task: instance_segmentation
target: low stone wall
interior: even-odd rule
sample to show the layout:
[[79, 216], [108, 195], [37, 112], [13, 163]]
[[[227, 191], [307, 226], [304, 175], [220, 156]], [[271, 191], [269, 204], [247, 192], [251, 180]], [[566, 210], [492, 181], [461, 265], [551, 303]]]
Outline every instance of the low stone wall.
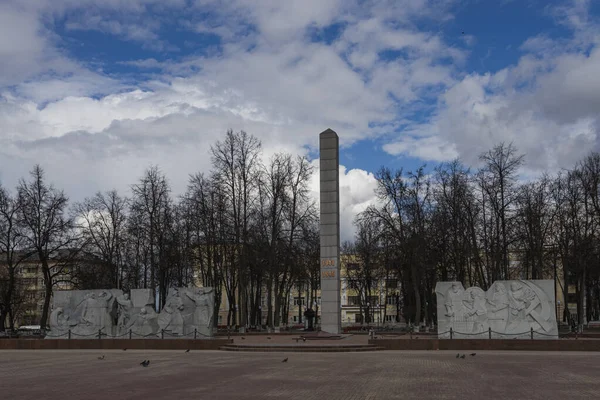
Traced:
[[537, 351], [600, 351], [600, 340], [522, 340], [516, 339], [510, 340], [496, 339], [474, 340], [464, 339], [457, 340], [437, 339], [420, 339], [416, 340], [398, 339], [370, 339], [369, 343], [385, 348], [387, 350], [514, 350]]
[[188, 349], [197, 350], [218, 350], [221, 346], [233, 343], [233, 339], [205, 339], [205, 340], [183, 339], [75, 339], [67, 340], [63, 339], [0, 339], [0, 350], [64, 350], [71, 349], [75, 350], [92, 349], [102, 349], [106, 350], [123, 349], [172, 350], [184, 350]]

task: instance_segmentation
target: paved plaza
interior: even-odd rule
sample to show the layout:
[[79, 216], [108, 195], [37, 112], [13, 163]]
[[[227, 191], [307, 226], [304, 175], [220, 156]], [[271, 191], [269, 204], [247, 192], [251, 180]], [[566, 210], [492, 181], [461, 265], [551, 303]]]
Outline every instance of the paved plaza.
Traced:
[[[209, 399], [395, 399], [561, 399], [597, 399], [600, 391], [600, 353], [514, 352], [477, 352], [476, 356], [457, 360], [455, 352], [435, 351], [386, 351], [362, 353], [238, 353], [215, 351], [107, 351], [0, 351], [0, 395], [7, 399]], [[144, 368], [138, 364], [145, 359], [151, 360], [149, 367]], [[288, 363], [281, 363], [285, 357], [289, 357]]]

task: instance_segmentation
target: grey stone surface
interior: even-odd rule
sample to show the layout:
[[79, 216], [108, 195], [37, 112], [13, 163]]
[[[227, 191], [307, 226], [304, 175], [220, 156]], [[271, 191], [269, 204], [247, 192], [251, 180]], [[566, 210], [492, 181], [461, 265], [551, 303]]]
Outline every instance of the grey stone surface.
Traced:
[[323, 181], [330, 181], [338, 179], [339, 171], [337, 170], [329, 170], [325, 171], [321, 170], [320, 173], [320, 179]]
[[334, 214], [325, 214], [320, 221], [321, 225], [327, 225], [331, 224], [336, 225], [337, 223], [337, 216]]
[[171, 288], [167, 297], [165, 305], [158, 317], [158, 321], [159, 329], [164, 330], [167, 337], [193, 337], [194, 331], [200, 337], [213, 336], [213, 330], [214, 291], [213, 288]]
[[337, 257], [338, 253], [337, 252], [337, 247], [331, 246], [322, 246], [321, 249], [321, 257], [328, 258], [333, 258]]
[[328, 202], [324, 203], [320, 203], [320, 209], [322, 214], [336, 214], [337, 210], [338, 210], [339, 206], [338, 202]]
[[119, 335], [126, 335], [131, 331], [132, 337], [138, 337], [142, 336], [149, 337], [156, 336], [158, 332], [157, 315], [154, 310], [154, 297], [151, 289], [132, 289], [129, 293], [117, 298], [118, 310], [119, 317], [117, 322], [118, 332]]
[[70, 330], [73, 338], [89, 337], [98, 334], [99, 330], [108, 335], [115, 335], [116, 331], [117, 309], [116, 297], [122, 296], [122, 290], [110, 289], [112, 290], [89, 290], [55, 291], [53, 295], [53, 305], [49, 320], [51, 332], [50, 336], [65, 338]]
[[[326, 169], [326, 170], [335, 168], [336, 164], [336, 160], [335, 159], [332, 159], [328, 160], [321, 160], [320, 163], [320, 168]], [[335, 187], [334, 182], [331, 182], [327, 185], [322, 185], [322, 189], [325, 191], [334, 191]]]
[[55, 291], [53, 298], [52, 311], [50, 317], [50, 332], [46, 338], [68, 338], [69, 330], [73, 339], [96, 336], [101, 328], [102, 333], [110, 337], [126, 337], [130, 335], [134, 338], [145, 337], [161, 337], [164, 329], [165, 338], [185, 337], [192, 338], [195, 332], [197, 338], [213, 336], [214, 288], [170, 288], [165, 305], [159, 314], [155, 312], [153, 291], [149, 289], [133, 289], [128, 294], [119, 290]]
[[[320, 238], [320, 242], [321, 248], [326, 247], [333, 247], [337, 249], [339, 249], [339, 246], [336, 246], [336, 243], [339, 243], [339, 239], [338, 235], [327, 235], [329, 236], [322, 235]], [[336, 255], [340, 253], [337, 253], [336, 249]]]
[[[477, 351], [477, 356], [464, 359], [455, 359], [456, 351], [388, 351], [345, 353], [309, 353], [194, 351], [184, 355], [181, 351], [158, 350], [60, 351], [0, 351], [0, 389], [4, 399], [62, 399], [104, 400], [115, 398], [133, 400], [167, 400], [182, 399], [237, 400], [266, 399], [305, 400], [362, 400], [366, 399], [439, 400], [578, 400], [598, 398], [600, 387], [600, 353], [586, 352], [545, 352]], [[148, 369], [138, 365], [144, 358], [152, 360]], [[95, 360], [99, 355], [105, 355], [105, 360]], [[289, 362], [281, 363], [282, 359], [289, 356]], [[244, 342], [250, 341], [254, 337], [248, 336]], [[285, 337], [286, 344], [293, 341]]]
[[320, 229], [323, 235], [332, 235], [330, 236], [336, 235], [339, 228], [340, 227], [336, 224], [320, 224]]
[[320, 214], [322, 224], [320, 228], [321, 262], [321, 331], [338, 334], [341, 330], [340, 293], [339, 258], [339, 144], [338, 135], [330, 128], [320, 134]]
[[477, 338], [482, 339], [489, 338], [489, 330], [491, 329], [491, 338], [530, 338], [532, 327], [534, 332], [533, 339], [558, 339], [558, 331], [555, 310], [554, 280], [512, 280], [510, 281], [496, 281], [487, 292], [477, 287], [472, 287], [465, 290], [460, 282], [438, 282], [436, 286], [438, 327], [438, 337], [443, 338], [450, 338], [449, 332], [452, 327], [452, 339], [471, 338]]

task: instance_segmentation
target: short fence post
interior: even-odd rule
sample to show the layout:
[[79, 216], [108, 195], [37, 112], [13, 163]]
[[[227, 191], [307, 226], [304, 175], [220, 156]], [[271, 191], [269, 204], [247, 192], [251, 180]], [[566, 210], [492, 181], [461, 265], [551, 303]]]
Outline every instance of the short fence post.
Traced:
[[492, 337], [492, 331], [490, 326], [488, 329], [488, 334], [490, 340]]
[[195, 328], [194, 331], [194, 339], [197, 339], [197, 328]]
[[532, 326], [530, 329], [531, 340], [533, 340], [533, 335], [534, 331]]
[[132, 329], [130, 329], [129, 332], [129, 339], [132, 339]]
[[164, 329], [161, 329], [161, 339], [164, 339]]
[[453, 339], [453, 330], [451, 326], [450, 331], [450, 339]]
[[71, 340], [71, 331], [69, 328], [68, 333], [68, 339]]

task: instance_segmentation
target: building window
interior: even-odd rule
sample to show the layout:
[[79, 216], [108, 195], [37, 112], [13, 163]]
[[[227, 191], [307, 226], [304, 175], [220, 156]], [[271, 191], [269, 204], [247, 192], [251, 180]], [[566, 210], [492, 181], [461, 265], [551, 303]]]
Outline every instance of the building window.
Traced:
[[348, 296], [348, 305], [351, 306], [358, 306], [360, 303], [360, 297], [358, 296]]
[[297, 322], [297, 316], [294, 315], [293, 318], [293, 322]]
[[386, 287], [392, 289], [396, 289], [398, 286], [398, 280], [396, 279], [387, 279], [386, 282]]
[[36, 274], [37, 272], [37, 267], [35, 266], [31, 267], [21, 267], [21, 273], [24, 274]]
[[347, 272], [349, 272], [358, 271], [359, 267], [359, 264], [355, 263], [348, 263], [347, 266]]
[[358, 290], [359, 286], [358, 284], [358, 280], [354, 279], [348, 279], [348, 286], [349, 288], [354, 290]]
[[355, 314], [355, 323], [361, 323], [363, 322], [363, 318], [361, 317], [364, 317], [360, 314]]
[[395, 306], [397, 304], [396, 297], [395, 295], [388, 295], [387, 298], [387, 305], [393, 305]]
[[378, 296], [370, 296], [368, 300], [368, 304], [371, 306], [376, 306], [378, 305], [380, 300]]
[[385, 317], [385, 321], [388, 322], [395, 322], [396, 318], [396, 316], [394, 315], [386, 315]]
[[302, 306], [305, 305], [305, 301], [304, 297], [295, 297], [294, 300], [294, 305], [298, 306]]

